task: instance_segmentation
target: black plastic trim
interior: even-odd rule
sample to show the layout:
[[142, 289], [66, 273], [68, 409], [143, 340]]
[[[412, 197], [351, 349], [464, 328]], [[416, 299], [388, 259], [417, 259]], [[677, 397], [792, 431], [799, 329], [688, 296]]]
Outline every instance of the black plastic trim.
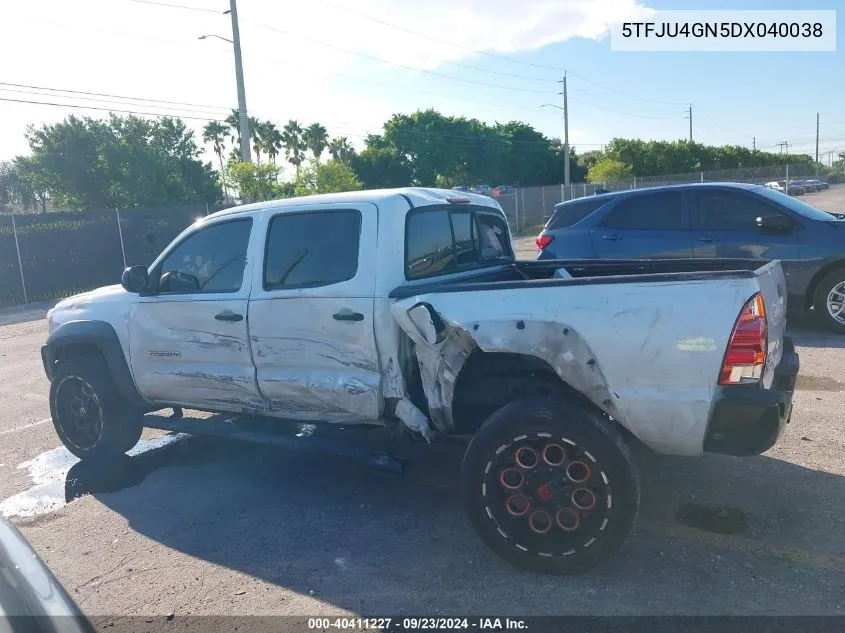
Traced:
[[61, 349], [70, 345], [82, 344], [96, 347], [102, 355], [108, 367], [119, 393], [123, 399], [134, 405], [144, 406], [148, 404], [141, 396], [134, 382], [117, 335], [112, 326], [105, 321], [88, 320], [84, 321], [72, 321], [61, 324], [51, 333], [41, 351], [45, 372], [50, 380]]
[[800, 360], [791, 337], [785, 336], [782, 359], [776, 369], [771, 389], [765, 389], [759, 384], [722, 386], [717, 389], [715, 399], [704, 442], [704, 451], [739, 456], [757, 455], [766, 451], [776, 443], [790, 419], [796, 380], [800, 365]]

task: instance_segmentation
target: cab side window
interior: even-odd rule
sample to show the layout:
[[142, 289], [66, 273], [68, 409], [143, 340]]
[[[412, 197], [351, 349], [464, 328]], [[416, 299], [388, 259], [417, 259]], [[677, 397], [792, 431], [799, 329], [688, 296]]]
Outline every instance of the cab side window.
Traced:
[[251, 218], [218, 223], [201, 229], [187, 237], [166, 256], [159, 267], [158, 294], [231, 293], [239, 291], [242, 286], [252, 224]]

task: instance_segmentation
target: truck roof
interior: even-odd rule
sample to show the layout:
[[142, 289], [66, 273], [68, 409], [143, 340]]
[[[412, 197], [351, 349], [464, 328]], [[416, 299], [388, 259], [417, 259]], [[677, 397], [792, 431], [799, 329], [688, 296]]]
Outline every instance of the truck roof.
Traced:
[[237, 206], [222, 210], [208, 216], [210, 218], [261, 210], [270, 208], [277, 209], [292, 206], [319, 204], [352, 203], [362, 203], [366, 202], [377, 204], [393, 198], [403, 197], [413, 207], [426, 206], [445, 203], [450, 199], [464, 199], [474, 205], [499, 208], [495, 200], [487, 196], [470, 193], [444, 189], [416, 187], [406, 187], [403, 188], [367, 190], [296, 197], [273, 200]]

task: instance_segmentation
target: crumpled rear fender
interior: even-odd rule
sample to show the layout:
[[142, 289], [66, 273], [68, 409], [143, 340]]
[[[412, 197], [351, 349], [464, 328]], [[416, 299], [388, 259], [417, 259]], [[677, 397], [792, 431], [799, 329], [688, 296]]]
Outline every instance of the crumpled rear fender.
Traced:
[[596, 359], [587, 343], [574, 328], [558, 322], [536, 321], [524, 318], [475, 319], [453, 318], [441, 312], [431, 303], [418, 297], [395, 303], [392, 310], [397, 323], [415, 344], [416, 354], [433, 425], [441, 432], [449, 432], [456, 425], [451, 411], [458, 377], [465, 362], [476, 349], [484, 352], [521, 354], [535, 357], [546, 362], [565, 383], [580, 393], [613, 418], [617, 418], [609, 388]]

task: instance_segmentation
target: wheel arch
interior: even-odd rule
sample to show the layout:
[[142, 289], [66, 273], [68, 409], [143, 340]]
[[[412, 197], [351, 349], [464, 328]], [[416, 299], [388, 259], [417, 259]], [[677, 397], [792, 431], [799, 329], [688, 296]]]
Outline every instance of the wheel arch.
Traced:
[[456, 379], [452, 407], [452, 418], [455, 422], [455, 433], [473, 434], [491, 414], [513, 400], [556, 393], [571, 401], [605, 416], [604, 412], [584, 394], [561, 378], [549, 363], [543, 359], [533, 355], [511, 352], [486, 352], [476, 348], [467, 359]]
[[137, 389], [116, 332], [110, 324], [103, 321], [85, 320], [83, 321], [71, 321], [61, 324], [51, 333], [42, 349], [42, 359], [47, 377], [51, 378], [57, 364], [66, 359], [85, 355], [98, 354], [107, 365], [120, 396], [129, 402], [138, 405], [146, 404]]
[[837, 260], [820, 269], [812, 278], [808, 286], [804, 299], [804, 310], [808, 310], [813, 307], [815, 300], [815, 295], [822, 280], [831, 273], [841, 269], [845, 276], [845, 260]]

